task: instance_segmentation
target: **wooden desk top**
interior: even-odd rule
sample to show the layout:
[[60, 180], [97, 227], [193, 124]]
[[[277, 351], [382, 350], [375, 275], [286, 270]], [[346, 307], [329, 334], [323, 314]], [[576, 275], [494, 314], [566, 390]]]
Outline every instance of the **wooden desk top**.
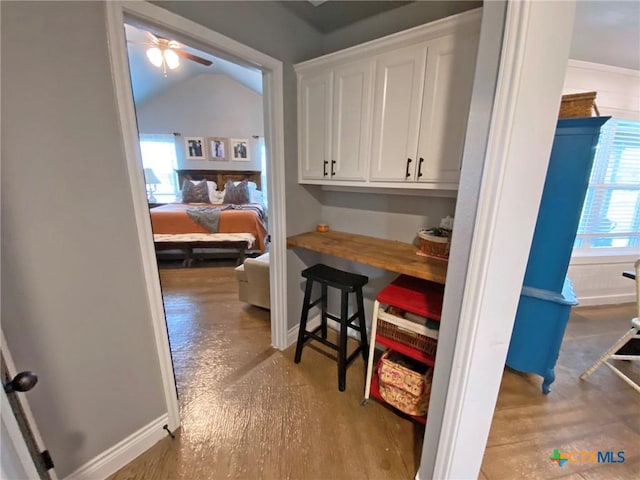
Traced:
[[447, 267], [447, 261], [423, 257], [416, 254], [417, 247], [407, 243], [380, 239], [373, 237], [334, 231], [324, 233], [310, 232], [288, 237], [287, 242], [288, 248], [297, 247], [339, 257], [391, 271], [432, 281], [441, 284], [445, 283]]

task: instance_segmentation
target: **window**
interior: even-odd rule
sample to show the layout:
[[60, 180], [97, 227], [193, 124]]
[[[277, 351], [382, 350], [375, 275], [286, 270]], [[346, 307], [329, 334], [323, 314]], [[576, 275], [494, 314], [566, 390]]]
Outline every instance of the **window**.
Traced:
[[581, 218], [573, 251], [574, 255], [604, 255], [635, 254], [640, 252], [640, 122], [612, 118], [602, 127]]
[[140, 145], [143, 167], [146, 169], [151, 169], [159, 184], [147, 184], [147, 191], [151, 202], [154, 196], [155, 201], [161, 203], [175, 202], [180, 191], [175, 170], [177, 163], [174, 136], [169, 134], [140, 134]]

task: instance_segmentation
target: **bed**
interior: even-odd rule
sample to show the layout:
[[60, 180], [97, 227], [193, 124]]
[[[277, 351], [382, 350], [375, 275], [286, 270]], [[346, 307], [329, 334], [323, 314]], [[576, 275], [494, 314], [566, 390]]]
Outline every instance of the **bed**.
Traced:
[[[150, 209], [152, 227], [154, 235], [161, 234], [196, 234], [213, 233], [210, 229], [193, 219], [194, 213], [201, 209], [213, 209], [220, 210], [216, 233], [251, 233], [255, 238], [255, 243], [249, 250], [265, 252], [265, 240], [267, 235], [266, 218], [266, 209], [263, 204], [256, 202], [240, 205], [227, 205], [220, 203], [210, 204], [206, 203], [172, 203], [156, 207]], [[177, 170], [180, 186], [186, 181], [198, 181], [205, 180], [215, 183], [219, 192], [223, 191], [228, 180], [236, 182], [244, 180], [255, 183], [260, 191], [260, 172], [256, 171], [186, 170]]]

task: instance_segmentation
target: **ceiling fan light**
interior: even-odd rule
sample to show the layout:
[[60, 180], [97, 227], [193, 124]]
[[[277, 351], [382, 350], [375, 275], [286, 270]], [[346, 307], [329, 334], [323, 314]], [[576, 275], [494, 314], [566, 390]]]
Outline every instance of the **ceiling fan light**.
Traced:
[[160, 49], [156, 47], [153, 47], [148, 49], [146, 53], [147, 57], [151, 63], [153, 65], [157, 67], [161, 67], [163, 62], [163, 58], [162, 53]]
[[178, 67], [180, 63], [179, 58], [175, 51], [174, 51], [170, 49], [166, 49], [163, 53], [164, 53], [164, 57], [168, 67], [171, 69], [174, 69]]

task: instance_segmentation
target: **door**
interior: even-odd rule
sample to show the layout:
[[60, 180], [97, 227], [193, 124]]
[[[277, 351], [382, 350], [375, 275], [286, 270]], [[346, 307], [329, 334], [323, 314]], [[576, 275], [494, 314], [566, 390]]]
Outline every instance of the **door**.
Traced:
[[329, 178], [329, 169], [331, 138], [331, 124], [332, 72], [323, 72], [317, 75], [304, 73], [299, 81], [299, 99], [300, 111], [298, 112], [299, 118], [300, 146], [300, 179], [320, 179]]
[[53, 464], [48, 452], [44, 447], [41, 436], [34, 421], [26, 396], [28, 391], [35, 387], [38, 379], [32, 372], [21, 372], [17, 374], [3, 334], [2, 335], [2, 348], [0, 352], [0, 360], [2, 380], [2, 434], [1, 471], [3, 479], [32, 479], [53, 480], [57, 478], [53, 469]]
[[370, 59], [335, 68], [334, 73], [332, 123], [333, 127], [330, 164], [329, 168], [331, 179], [362, 181], [366, 180], [370, 140], [370, 104], [372, 71], [373, 63]]
[[413, 181], [415, 172], [420, 123], [420, 111], [422, 102], [427, 48], [426, 42], [395, 50], [376, 57], [372, 141], [371, 165], [370, 180], [375, 181]]
[[450, 35], [440, 38], [429, 43], [429, 56], [426, 69], [424, 98], [422, 106], [422, 113], [418, 154], [418, 164], [417, 181], [444, 184], [451, 184], [451, 188], [457, 188], [460, 175], [460, 169], [472, 91], [479, 32]]

